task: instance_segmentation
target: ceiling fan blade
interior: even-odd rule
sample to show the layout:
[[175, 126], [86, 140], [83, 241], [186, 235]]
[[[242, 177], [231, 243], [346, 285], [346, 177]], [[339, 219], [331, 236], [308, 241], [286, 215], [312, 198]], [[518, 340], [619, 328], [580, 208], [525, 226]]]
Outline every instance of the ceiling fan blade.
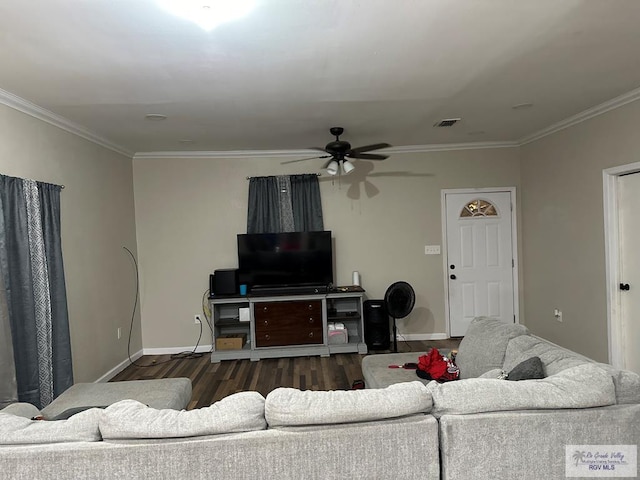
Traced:
[[325, 155], [323, 156], [317, 156], [299, 159], [292, 160], [286, 161], [281, 162], [281, 164], [285, 164], [294, 163], [302, 161], [310, 160], [314, 159], [327, 158], [331, 156], [329, 155]]
[[351, 158], [361, 159], [376, 160], [383, 160], [388, 158], [388, 155], [374, 154], [361, 153], [351, 154], [346, 155]]
[[370, 151], [384, 148], [391, 147], [391, 145], [387, 143], [377, 143], [379, 144], [374, 144], [360, 147], [354, 148], [350, 150], [350, 153], [354, 153], [357, 154]]

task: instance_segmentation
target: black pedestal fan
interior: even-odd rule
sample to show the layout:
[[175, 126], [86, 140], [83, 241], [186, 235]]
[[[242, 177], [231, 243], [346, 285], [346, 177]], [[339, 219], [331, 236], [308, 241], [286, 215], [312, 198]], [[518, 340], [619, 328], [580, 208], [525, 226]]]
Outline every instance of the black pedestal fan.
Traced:
[[397, 352], [397, 334], [396, 319], [408, 316], [415, 304], [415, 292], [409, 283], [402, 281], [391, 284], [385, 294], [384, 300], [388, 314], [393, 318], [393, 330], [394, 352]]

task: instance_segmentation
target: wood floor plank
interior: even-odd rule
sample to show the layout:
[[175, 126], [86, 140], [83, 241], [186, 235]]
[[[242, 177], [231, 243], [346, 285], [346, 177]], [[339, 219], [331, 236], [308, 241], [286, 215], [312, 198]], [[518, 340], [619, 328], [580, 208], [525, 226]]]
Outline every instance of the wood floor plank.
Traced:
[[[146, 379], [188, 377], [192, 382], [192, 398], [188, 405], [188, 409], [204, 407], [236, 392], [250, 390], [257, 391], [265, 396], [274, 389], [280, 387], [290, 387], [305, 390], [341, 390], [350, 389], [354, 381], [362, 379], [361, 363], [364, 355], [356, 354], [338, 354], [327, 357], [318, 356], [264, 359], [256, 362], [248, 360], [230, 360], [212, 364], [208, 353], [202, 355], [173, 358], [169, 355], [144, 356], [137, 360], [115, 376], [111, 382]], [[402, 352], [415, 352], [415, 362], [421, 354], [433, 347], [456, 349], [461, 339], [447, 339], [449, 340], [399, 342], [398, 349]], [[373, 351], [372, 355], [384, 353], [389, 351]]]

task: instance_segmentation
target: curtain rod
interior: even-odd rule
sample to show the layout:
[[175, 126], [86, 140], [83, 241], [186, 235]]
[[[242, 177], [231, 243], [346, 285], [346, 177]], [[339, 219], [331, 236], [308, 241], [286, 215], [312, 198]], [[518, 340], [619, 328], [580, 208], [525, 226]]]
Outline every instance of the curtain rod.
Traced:
[[[42, 183], [46, 183], [54, 186], [58, 186], [62, 188], [60, 189], [65, 189], [65, 185], [60, 185], [49, 182], [42, 181], [33, 179], [27, 179], [27, 180], [31, 180]], [[21, 177], [14, 177], [6, 175], [0, 174], [0, 176], [4, 176], [8, 178], [14, 178], [22, 180], [26, 180], [25, 179]]]
[[[315, 175], [319, 177], [323, 175], [320, 173], [312, 173], [308, 175]], [[249, 180], [253, 178], [259, 178], [261, 177], [257, 177], [247, 176], [246, 179]]]

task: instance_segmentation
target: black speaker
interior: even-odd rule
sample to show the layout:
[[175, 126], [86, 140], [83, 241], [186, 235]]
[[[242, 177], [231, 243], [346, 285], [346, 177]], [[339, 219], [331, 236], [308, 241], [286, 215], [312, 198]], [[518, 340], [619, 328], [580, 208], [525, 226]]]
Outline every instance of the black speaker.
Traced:
[[389, 317], [384, 300], [368, 300], [364, 302], [364, 326], [365, 342], [370, 350], [388, 350], [390, 347], [390, 326]]
[[211, 292], [214, 296], [237, 295], [239, 291], [238, 282], [238, 269], [220, 269], [214, 271], [214, 274], [210, 276], [210, 288]]

